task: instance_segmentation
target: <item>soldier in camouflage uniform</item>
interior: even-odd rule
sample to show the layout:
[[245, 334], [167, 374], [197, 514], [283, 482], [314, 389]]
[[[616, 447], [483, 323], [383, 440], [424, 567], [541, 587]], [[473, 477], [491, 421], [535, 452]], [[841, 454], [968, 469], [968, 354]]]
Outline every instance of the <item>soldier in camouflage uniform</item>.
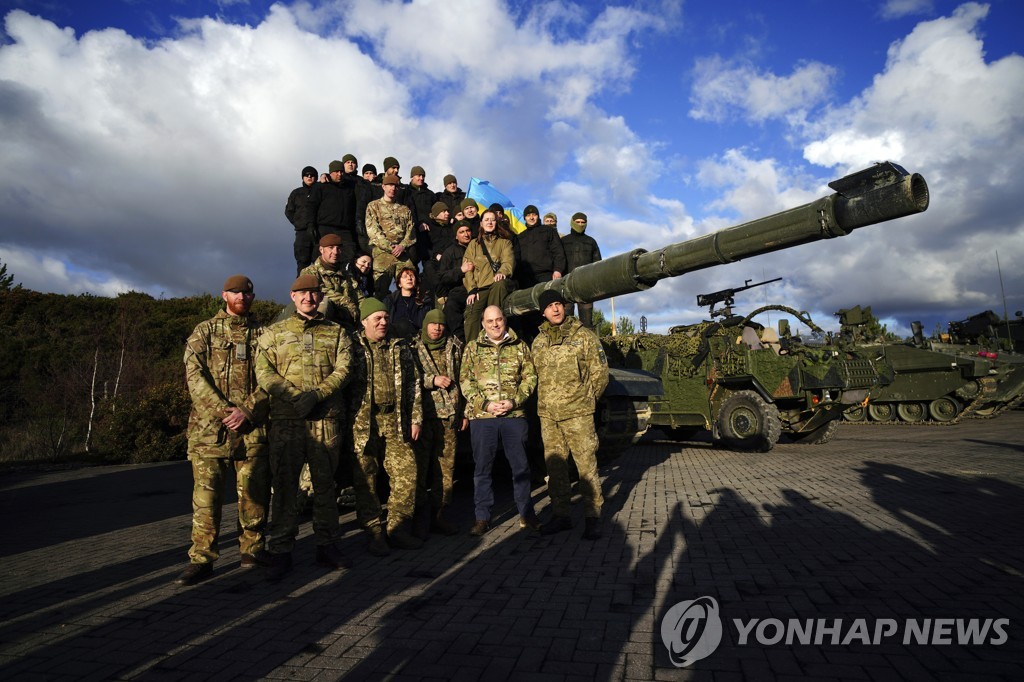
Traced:
[[219, 556], [217, 545], [221, 516], [224, 483], [231, 469], [235, 470], [238, 502], [239, 541], [242, 567], [246, 569], [257, 564], [256, 554], [264, 547], [264, 530], [270, 486], [265, 423], [268, 407], [268, 396], [255, 382], [254, 359], [259, 327], [248, 314], [255, 297], [251, 280], [241, 274], [227, 278], [221, 294], [226, 306], [212, 318], [199, 324], [187, 341], [184, 356], [187, 383], [192, 402], [188, 433], [188, 454], [194, 476], [192, 535], [189, 566], [175, 579], [180, 585], [192, 585], [211, 575], [213, 564]]
[[301, 274], [309, 274], [315, 276], [319, 282], [326, 302], [330, 304], [329, 310], [321, 306], [323, 312], [334, 321], [342, 325], [347, 330], [354, 333], [359, 327], [359, 304], [363, 298], [341, 260], [342, 250], [342, 240], [337, 234], [328, 234], [321, 238], [319, 244], [319, 257], [314, 263], [303, 269]]
[[334, 570], [348, 565], [335, 544], [339, 534], [334, 475], [341, 449], [344, 405], [341, 389], [349, 382], [352, 359], [352, 339], [341, 326], [326, 319], [317, 309], [323, 298], [318, 279], [308, 274], [299, 276], [292, 285], [290, 296], [297, 310], [291, 317], [268, 327], [260, 337], [256, 373], [259, 384], [270, 396], [270, 458], [274, 490], [267, 559], [271, 566], [270, 578], [279, 578], [291, 568], [291, 555], [298, 526], [297, 492], [302, 465], [308, 462], [314, 489], [313, 528], [317, 546], [316, 562]]
[[403, 267], [413, 267], [413, 256], [411, 252], [416, 242], [416, 233], [411, 212], [408, 207], [395, 200], [399, 181], [396, 175], [385, 175], [382, 181], [383, 197], [368, 203], [365, 218], [367, 237], [371, 245], [375, 283], [375, 291], [382, 296], [389, 288], [394, 274]]
[[432, 513], [430, 530], [447, 535], [458, 533], [457, 528], [444, 518], [444, 509], [451, 504], [457, 430], [466, 430], [468, 422], [463, 415], [463, 402], [458, 383], [462, 352], [462, 343], [446, 333], [444, 312], [435, 308], [426, 314], [417, 350], [425, 395], [423, 401], [424, 422], [418, 449], [420, 476], [420, 491], [429, 488], [429, 503]]
[[476, 536], [483, 535], [489, 527], [494, 499], [491, 476], [493, 463], [500, 441], [512, 471], [514, 496], [520, 517], [520, 527], [536, 530], [540, 527], [531, 500], [531, 476], [525, 449], [528, 431], [523, 405], [537, 385], [537, 376], [529, 347], [512, 331], [508, 329], [504, 315], [498, 306], [488, 306], [483, 313], [483, 328], [477, 338], [467, 343], [460, 369], [460, 386], [466, 401], [475, 468], [474, 477], [475, 522], [469, 533]]
[[[417, 462], [411, 443], [419, 438], [423, 420], [420, 378], [412, 347], [406, 340], [389, 336], [389, 315], [383, 303], [376, 298], [366, 298], [361, 305], [363, 331], [354, 345], [354, 371], [349, 396], [356, 463], [354, 469], [357, 517], [370, 536], [369, 552], [377, 557], [389, 554], [388, 543], [401, 549], [419, 549], [423, 540], [412, 536], [410, 526], [415, 511], [418, 474]], [[381, 523], [382, 506], [376, 491], [376, 479], [380, 457], [390, 481], [387, 521], [387, 541]]]
[[579, 489], [584, 505], [585, 526], [584, 539], [600, 538], [600, 516], [603, 500], [596, 459], [598, 444], [594, 420], [596, 402], [607, 386], [609, 379], [607, 359], [596, 335], [575, 318], [566, 315], [564, 299], [557, 290], [545, 290], [538, 299], [539, 307], [545, 319], [532, 346], [538, 377], [538, 406], [553, 515], [541, 530], [545, 534], [553, 534], [571, 528], [570, 511], [571, 489], [568, 471], [568, 457], [571, 453], [579, 473]]

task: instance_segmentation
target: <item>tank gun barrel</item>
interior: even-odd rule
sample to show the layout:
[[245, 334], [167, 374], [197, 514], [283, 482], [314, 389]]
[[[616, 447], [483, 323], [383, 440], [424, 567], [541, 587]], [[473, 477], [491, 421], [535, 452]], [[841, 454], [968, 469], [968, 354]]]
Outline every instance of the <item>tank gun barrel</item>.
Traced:
[[650, 289], [660, 280], [824, 239], [846, 236], [855, 229], [925, 211], [929, 203], [929, 189], [921, 174], [911, 174], [895, 163], [885, 162], [829, 183], [835, 193], [798, 207], [649, 252], [638, 248], [602, 261], [577, 268], [562, 278], [513, 292], [504, 303], [506, 314], [515, 315], [537, 310], [540, 293], [548, 289], [558, 290], [567, 301], [586, 303]]

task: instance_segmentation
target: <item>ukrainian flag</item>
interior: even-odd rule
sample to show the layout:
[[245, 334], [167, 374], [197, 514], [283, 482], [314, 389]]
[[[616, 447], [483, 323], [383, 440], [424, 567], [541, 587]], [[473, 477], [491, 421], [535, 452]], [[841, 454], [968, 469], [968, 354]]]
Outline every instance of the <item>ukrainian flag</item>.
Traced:
[[506, 215], [509, 219], [512, 230], [517, 234], [523, 232], [526, 228], [522, 213], [507, 196], [496, 189], [487, 181], [472, 177], [466, 194], [467, 198], [475, 200], [481, 213], [492, 204], [496, 203], [502, 206]]

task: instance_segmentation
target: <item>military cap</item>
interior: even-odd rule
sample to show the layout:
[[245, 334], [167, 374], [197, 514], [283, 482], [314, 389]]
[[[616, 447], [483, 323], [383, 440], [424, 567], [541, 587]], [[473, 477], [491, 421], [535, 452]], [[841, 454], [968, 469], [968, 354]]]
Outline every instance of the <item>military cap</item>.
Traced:
[[547, 289], [542, 292], [538, 299], [539, 310], [543, 313], [550, 304], [556, 302], [562, 303], [564, 305], [566, 302], [560, 291], [553, 289]]
[[470, 206], [477, 206], [475, 200], [469, 198], [465, 198], [460, 203], [460, 209], [464, 210]]
[[384, 159], [383, 163], [383, 167], [385, 171], [392, 167], [400, 167], [398, 160], [394, 157], [389, 156]]
[[382, 185], [395, 185], [399, 184], [399, 180], [398, 180], [397, 176], [391, 175], [385, 175], [382, 180]]
[[574, 222], [580, 219], [584, 221], [587, 221], [587, 215], [582, 212], [578, 212], [574, 214], [573, 215], [571, 220]]
[[377, 170], [374, 164], [366, 163], [362, 169], [362, 173], [370, 172], [377, 173]]
[[426, 176], [425, 169], [421, 166], [414, 166], [410, 172], [410, 177], [412, 176], [421, 175]]
[[526, 206], [523, 211], [523, 215], [534, 214], [539, 215], [539, 211], [536, 206], [531, 204]]
[[316, 276], [309, 274], [302, 274], [296, 278], [291, 287], [291, 292], [304, 291], [320, 291], [320, 283]]
[[431, 209], [430, 214], [431, 217], [436, 217], [443, 211], [449, 210], [447, 206], [444, 202], [439, 201], [434, 203]]
[[311, 176], [315, 178], [319, 176], [319, 175], [315, 167], [307, 166], [302, 169], [301, 177]]
[[433, 308], [424, 316], [424, 326], [427, 324], [446, 324], [445, 319], [444, 312], [437, 308]]
[[338, 172], [343, 172], [344, 170], [343, 162], [338, 160], [332, 160], [329, 165], [329, 173]]
[[472, 229], [473, 225], [472, 222], [466, 219], [462, 219], [457, 221], [453, 225], [453, 229], [457, 232], [460, 227], [464, 226], [468, 227]]
[[342, 246], [343, 242], [340, 236], [334, 233], [328, 233], [321, 237], [319, 241], [319, 247]]
[[451, 183], [457, 184], [457, 178], [452, 174], [446, 174], [443, 179], [443, 185], [447, 185]]
[[364, 320], [371, 315], [377, 312], [388, 311], [384, 303], [376, 298], [372, 297], [367, 297], [360, 304], [360, 319]]
[[353, 154], [349, 153], [350, 154], [345, 154], [342, 159], [343, 164], [345, 162], [351, 161], [355, 163], [357, 163], [357, 159]]
[[222, 290], [226, 292], [245, 293], [250, 293], [254, 290], [252, 281], [244, 275], [236, 274], [228, 278], [224, 283]]
[[553, 221], [554, 224], [557, 225], [557, 216], [554, 212], [549, 212], [545, 214], [544, 213], [543, 220], [547, 220], [550, 217]]
[[504, 213], [504, 207], [499, 203], [495, 202], [490, 205], [486, 210], [496, 212], [494, 213], [500, 214]]

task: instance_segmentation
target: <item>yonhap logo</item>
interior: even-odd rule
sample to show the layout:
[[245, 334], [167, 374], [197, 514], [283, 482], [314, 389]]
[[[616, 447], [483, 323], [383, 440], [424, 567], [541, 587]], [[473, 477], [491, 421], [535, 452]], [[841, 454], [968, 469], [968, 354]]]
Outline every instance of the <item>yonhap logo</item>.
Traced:
[[662, 640], [668, 650], [670, 660], [675, 667], [685, 667], [712, 654], [720, 643], [722, 635], [722, 624], [717, 601], [711, 596], [703, 596], [693, 600], [680, 602], [671, 607], [663, 618], [661, 625]]

